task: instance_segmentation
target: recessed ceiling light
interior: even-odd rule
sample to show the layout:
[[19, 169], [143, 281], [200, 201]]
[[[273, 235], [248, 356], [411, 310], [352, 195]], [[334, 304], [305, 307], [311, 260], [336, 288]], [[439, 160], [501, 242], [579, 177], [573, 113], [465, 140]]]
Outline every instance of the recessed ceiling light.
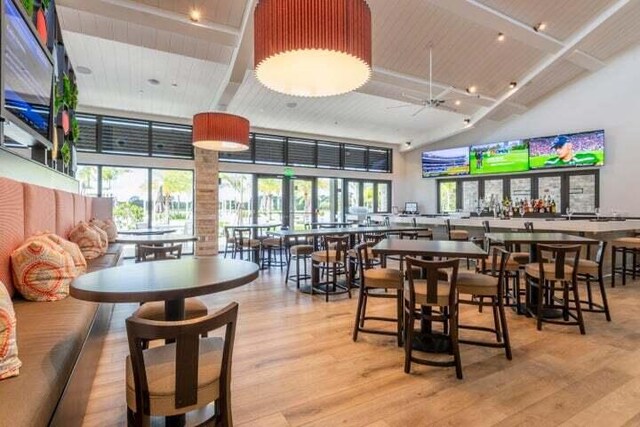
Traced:
[[500, 32], [499, 31], [497, 39], [499, 42], [503, 42], [505, 40], [505, 36], [504, 33]]
[[199, 22], [201, 19], [201, 14], [200, 10], [194, 8], [190, 10], [189, 16], [191, 21], [194, 22]]
[[534, 31], [538, 32], [543, 31], [547, 28], [547, 27], [546, 23], [542, 22], [540, 22], [533, 27]]
[[466, 125], [470, 124], [471, 120], [470, 118], [466, 118], [465, 117], [464, 122]]
[[152, 79], [148, 79], [147, 82], [151, 85], [156, 86], [160, 84], [160, 81], [154, 78], [150, 78]]
[[517, 84], [517, 82], [513, 81], [511, 83], [510, 81], [509, 88], [512, 89], [516, 88]]
[[171, 84], [171, 86], [175, 88], [176, 87], [178, 87], [178, 84], [174, 82], [174, 83]]
[[286, 107], [291, 108], [296, 108], [298, 104], [295, 102], [288, 102], [287, 104], [286, 102]]
[[461, 105], [461, 101], [460, 100], [456, 100], [455, 103], [456, 107], [457, 106]]
[[406, 141], [405, 144], [407, 147], [410, 147], [412, 143], [412, 141]]
[[85, 74], [88, 75], [92, 74], [92, 70], [90, 68], [83, 66], [78, 66], [76, 69], [77, 72], [81, 74]]
[[477, 92], [477, 87], [475, 86], [471, 86], [466, 89], [467, 93], [473, 94]]

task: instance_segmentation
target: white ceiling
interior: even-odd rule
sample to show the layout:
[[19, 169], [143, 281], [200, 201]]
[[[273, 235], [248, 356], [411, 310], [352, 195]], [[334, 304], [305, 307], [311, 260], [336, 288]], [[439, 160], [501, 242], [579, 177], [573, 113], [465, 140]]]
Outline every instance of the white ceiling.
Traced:
[[[463, 118], [470, 118], [472, 126], [482, 120], [508, 120], [574, 80], [602, 68], [615, 55], [640, 42], [640, 0], [368, 0], [373, 15], [373, 50], [374, 72], [372, 80], [357, 92], [325, 99], [306, 99], [286, 96], [267, 90], [253, 78], [253, 10], [256, 0], [58, 0], [57, 5], [65, 40], [73, 64], [91, 68], [92, 75], [78, 74], [81, 108], [88, 110], [118, 110], [129, 115], [159, 115], [184, 120], [201, 110], [220, 109], [243, 115], [260, 128], [399, 144], [412, 139], [414, 148], [466, 130]], [[428, 109], [413, 117], [419, 106], [392, 108], [405, 103], [419, 103], [404, 97], [428, 98], [428, 45], [433, 45], [435, 93], [457, 112]], [[195, 4], [204, 18], [197, 24], [190, 22], [188, 14]], [[470, 97], [464, 89], [472, 84], [478, 88], [478, 94]], [[531, 28], [541, 21], [548, 26], [544, 32], [536, 32]], [[513, 92], [508, 86], [512, 80], [520, 83]], [[496, 41], [499, 31], [507, 36], [504, 42]], [[148, 85], [147, 79], [158, 79], [160, 85]], [[291, 101], [297, 104], [295, 108], [286, 107]]]

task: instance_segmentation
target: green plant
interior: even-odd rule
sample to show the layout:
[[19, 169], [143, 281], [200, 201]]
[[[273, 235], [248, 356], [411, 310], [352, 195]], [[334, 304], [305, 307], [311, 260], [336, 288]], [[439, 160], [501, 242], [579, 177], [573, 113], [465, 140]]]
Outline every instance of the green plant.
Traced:
[[129, 202], [118, 202], [114, 208], [113, 215], [119, 229], [134, 229], [137, 224], [143, 221], [144, 217], [144, 209], [136, 204]]
[[47, 10], [49, 8], [51, 0], [41, 0], [41, 7], [43, 10]]
[[32, 17], [34, 12], [34, 0], [22, 0], [22, 4], [25, 10], [30, 17]]
[[69, 108], [75, 111], [77, 107], [78, 99], [78, 89], [76, 84], [70, 81], [70, 78], [69, 80], [70, 90], [69, 94], [68, 103], [68, 108]]
[[60, 110], [64, 105], [64, 99], [62, 90], [59, 88], [57, 84], [54, 86], [56, 87], [56, 91], [54, 99], [54, 115], [57, 116]]
[[74, 143], [78, 141], [80, 133], [80, 130], [79, 123], [75, 115], [74, 115], [71, 120], [71, 141], [74, 142]]
[[63, 77], [63, 102], [65, 107], [73, 109], [72, 103], [73, 99], [73, 85], [69, 76], [66, 73]]
[[69, 166], [71, 162], [71, 149], [70, 144], [68, 140], [65, 140], [65, 141], [61, 149], [60, 148], [61, 157], [65, 166]]

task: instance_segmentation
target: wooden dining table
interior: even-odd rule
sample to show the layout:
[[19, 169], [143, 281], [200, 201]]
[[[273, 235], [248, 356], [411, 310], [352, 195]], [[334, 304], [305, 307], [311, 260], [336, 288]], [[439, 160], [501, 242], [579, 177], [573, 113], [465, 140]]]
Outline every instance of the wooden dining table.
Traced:
[[161, 235], [175, 233], [178, 231], [175, 229], [168, 229], [148, 228], [145, 229], [123, 230], [119, 230], [117, 234], [124, 235], [134, 235], [138, 236], [145, 235]]
[[[416, 257], [436, 257], [478, 259], [486, 259], [488, 255], [480, 246], [468, 241], [413, 240], [394, 238], [387, 238], [376, 244], [372, 249], [374, 255], [384, 257], [392, 255], [403, 257], [409, 256]], [[420, 331], [414, 335], [413, 348], [419, 351], [434, 353], [446, 353], [450, 351], [450, 339], [442, 334], [434, 333], [430, 322], [422, 317]], [[428, 290], [427, 294], [434, 304], [437, 300], [437, 290], [433, 285], [438, 286], [434, 283]], [[431, 316], [432, 306], [422, 306], [421, 310], [424, 316]]]
[[237, 225], [233, 225], [225, 226], [224, 228], [233, 232], [234, 229], [247, 229], [251, 230], [252, 238], [256, 240], [259, 236], [259, 231], [264, 229], [265, 230], [272, 228], [277, 228], [282, 227], [282, 223], [269, 223], [265, 224], [255, 224]]

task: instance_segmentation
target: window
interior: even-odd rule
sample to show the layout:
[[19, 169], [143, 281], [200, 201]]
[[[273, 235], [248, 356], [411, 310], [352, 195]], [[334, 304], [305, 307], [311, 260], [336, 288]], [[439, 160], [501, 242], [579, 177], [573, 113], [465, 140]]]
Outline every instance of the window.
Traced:
[[374, 212], [374, 183], [370, 182], [363, 182], [363, 206], [368, 209], [369, 212]]
[[314, 141], [289, 138], [287, 146], [287, 164], [293, 166], [315, 166], [316, 162], [316, 142]]
[[496, 204], [502, 202], [503, 198], [503, 179], [493, 179], [491, 180], [486, 180], [484, 183], [484, 194], [485, 202], [486, 206], [491, 207]]
[[457, 211], [457, 181], [440, 181], [439, 184], [439, 199], [440, 211], [444, 213]]
[[259, 224], [282, 223], [283, 219], [282, 205], [283, 193], [283, 182], [282, 178], [258, 177], [257, 184], [257, 220]]
[[344, 168], [351, 170], [367, 170], [367, 164], [366, 160], [367, 154], [367, 149], [363, 147], [351, 145], [345, 145], [344, 150]]
[[347, 187], [347, 203], [348, 213], [351, 213], [351, 209], [355, 207], [361, 207], [360, 200], [360, 183], [356, 181], [349, 181]]
[[80, 193], [86, 196], [97, 197], [99, 193], [98, 184], [98, 166], [78, 166], [78, 169], [76, 173], [76, 177], [80, 183]]
[[317, 164], [319, 168], [324, 168], [341, 169], [341, 149], [339, 144], [335, 143], [322, 142], [318, 142], [317, 147]]
[[462, 181], [462, 208], [464, 212], [476, 212], [479, 202], [479, 181]]
[[93, 116], [78, 114], [76, 116], [80, 131], [78, 140], [76, 144], [78, 151], [86, 151], [93, 152], [97, 151], [97, 118]]
[[114, 201], [114, 205], [113, 216], [119, 230], [131, 230], [149, 227], [149, 176], [148, 169], [136, 168], [102, 167], [102, 172], [101, 176], [102, 184], [102, 197], [113, 197]]
[[388, 150], [380, 149], [376, 149], [370, 148], [368, 152], [368, 171], [374, 171], [385, 172], [390, 170], [390, 156]]
[[510, 181], [510, 199], [515, 202], [519, 202], [525, 200], [529, 200], [532, 198], [531, 185], [531, 178], [512, 178]]
[[191, 128], [187, 126], [172, 125], [153, 122], [151, 128], [152, 154], [156, 156], [179, 158], [193, 158], [193, 149]]
[[224, 236], [224, 227], [230, 225], [242, 225], [251, 224], [253, 220], [253, 203], [252, 199], [253, 187], [253, 176], [250, 174], [226, 173], [219, 173], [219, 235]]
[[390, 212], [389, 201], [390, 196], [389, 185], [388, 183], [377, 183], [377, 203], [376, 212]]
[[254, 138], [255, 162], [258, 163], [281, 165], [285, 164], [285, 138], [276, 136], [256, 134]]
[[[193, 171], [187, 170], [166, 170], [154, 169], [152, 172], [152, 183], [151, 181], [153, 199], [152, 216], [152, 224], [154, 228], [159, 228], [176, 230], [180, 234], [193, 234], [194, 229], [193, 212]], [[192, 243], [183, 244], [183, 252], [188, 253], [193, 251]]]
[[559, 214], [562, 204], [562, 180], [561, 176], [546, 176], [538, 178], [538, 192], [540, 198], [549, 198], [556, 203], [557, 209]]
[[342, 221], [343, 209], [342, 179], [324, 178], [317, 178], [317, 199], [316, 203], [317, 211], [317, 222], [331, 222]]
[[313, 216], [313, 201], [312, 197], [313, 191], [313, 180], [309, 179], [291, 179], [291, 186], [290, 199], [292, 228], [295, 230], [300, 230], [305, 228], [305, 224], [311, 223]]
[[102, 122], [102, 152], [108, 153], [119, 154], [149, 155], [149, 123], [144, 121], [103, 117]]

